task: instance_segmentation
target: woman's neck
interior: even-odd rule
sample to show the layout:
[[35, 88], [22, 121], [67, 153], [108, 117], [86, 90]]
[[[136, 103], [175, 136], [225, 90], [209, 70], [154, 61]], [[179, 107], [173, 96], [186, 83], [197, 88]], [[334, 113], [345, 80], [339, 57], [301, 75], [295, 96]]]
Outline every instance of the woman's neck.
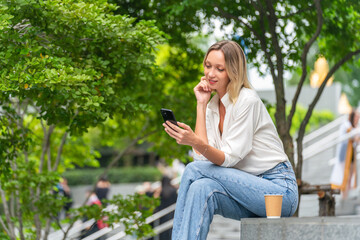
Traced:
[[220, 102], [222, 98], [227, 92], [225, 91], [218, 91], [217, 89], [217, 93], [219, 96]]

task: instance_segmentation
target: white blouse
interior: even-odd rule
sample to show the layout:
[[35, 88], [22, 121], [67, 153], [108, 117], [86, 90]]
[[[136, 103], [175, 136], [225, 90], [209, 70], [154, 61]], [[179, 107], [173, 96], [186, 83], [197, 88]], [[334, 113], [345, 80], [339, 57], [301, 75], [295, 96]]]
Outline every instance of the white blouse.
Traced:
[[[220, 117], [218, 104], [219, 102], [219, 97], [217, 93], [208, 103], [206, 113], [206, 126], [208, 141], [210, 145], [224, 152], [225, 156], [225, 160], [222, 166], [236, 168], [247, 172], [256, 175], [260, 174], [272, 168], [281, 162], [286, 162], [288, 158], [284, 151], [283, 145], [279, 137], [276, 129], [266, 108], [254, 90], [246, 88], [242, 88], [235, 104], [233, 104], [229, 98], [228, 94], [225, 94], [221, 100], [225, 107], [226, 111], [223, 127], [223, 132], [221, 136], [219, 126]], [[206, 158], [193, 151], [194, 160], [207, 160]]]

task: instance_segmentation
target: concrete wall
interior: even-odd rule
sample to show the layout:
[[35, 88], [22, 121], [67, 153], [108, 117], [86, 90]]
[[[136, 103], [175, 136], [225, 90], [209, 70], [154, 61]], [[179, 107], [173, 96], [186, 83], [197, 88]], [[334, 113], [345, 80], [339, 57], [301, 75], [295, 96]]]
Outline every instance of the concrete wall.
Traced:
[[320, 217], [298, 218], [292, 217], [294, 218], [268, 219], [264, 218], [252, 219], [241, 219], [241, 240], [298, 240], [349, 240], [360, 239], [360, 217]]

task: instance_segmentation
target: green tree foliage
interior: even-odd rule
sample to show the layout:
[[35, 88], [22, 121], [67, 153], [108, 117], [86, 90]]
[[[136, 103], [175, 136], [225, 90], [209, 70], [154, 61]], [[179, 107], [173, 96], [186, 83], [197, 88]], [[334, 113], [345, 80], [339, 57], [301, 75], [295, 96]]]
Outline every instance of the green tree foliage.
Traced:
[[[277, 129], [287, 154], [296, 171], [297, 178], [301, 183], [302, 175], [302, 142], [308, 122], [328, 80], [338, 69], [353, 61], [354, 57], [360, 53], [360, 34], [358, 30], [360, 26], [360, 1], [352, 0], [348, 1], [344, 0], [323, 0], [303, 1], [299, 0], [219, 1], [202, 0], [164, 1], [150, 1], [112, 0], [121, 6], [120, 11], [125, 11], [140, 18], [149, 18], [160, 19], [159, 25], [162, 30], [171, 33], [177, 29], [185, 29], [179, 35], [180, 41], [186, 49], [191, 48], [189, 41], [184, 41], [184, 38], [191, 36], [187, 30], [191, 28], [195, 30], [199, 29], [206, 24], [210, 30], [214, 30], [214, 19], [218, 19], [222, 24], [222, 29], [230, 25], [232, 31], [225, 37], [245, 44], [248, 51], [247, 58], [250, 65], [256, 67], [260, 74], [270, 74], [273, 80], [276, 96], [276, 111], [275, 116]], [[319, 51], [331, 63], [329, 72], [314, 98], [301, 122], [297, 139], [297, 163], [294, 162], [294, 154], [293, 137], [290, 132], [302, 87], [311, 67], [307, 63], [309, 50], [316, 41], [318, 43]], [[299, 70], [299, 78], [297, 82], [297, 90], [291, 102], [291, 108], [288, 114], [286, 110], [285, 91], [285, 72]], [[177, 21], [190, 15], [185, 21]], [[174, 37], [172, 43], [178, 41]]]
[[[334, 115], [331, 111], [327, 110], [315, 110], [312, 115], [306, 128], [306, 133], [310, 133], [311, 131], [315, 130], [324, 125], [334, 120], [335, 116]], [[298, 104], [296, 113], [295, 113], [290, 131], [291, 136], [296, 136], [298, 133], [300, 126], [305, 115], [306, 115], [307, 109], [300, 104]], [[266, 102], [265, 103], [268, 111], [274, 123], [276, 122], [275, 116], [276, 110], [275, 106]], [[291, 105], [286, 107], [287, 113], [289, 113], [291, 109]]]
[[154, 21], [137, 20], [130, 17], [114, 14], [117, 7], [104, 0], [94, 0], [80, 1], [68, 0], [34, 1], [13, 0], [0, 2], [0, 121], [1, 125], [0, 148], [1, 165], [0, 186], [1, 203], [4, 209], [0, 224], [11, 239], [47, 239], [51, 224], [63, 204], [62, 200], [56, 199], [52, 193], [53, 188], [59, 181], [61, 172], [75, 165], [97, 165], [95, 158], [100, 155], [89, 146], [87, 138], [81, 137], [87, 130], [115, 116], [121, 116], [131, 121], [136, 116], [147, 111], [147, 99], [156, 99], [156, 82], [159, 71], [155, 63], [155, 54], [156, 46], [164, 42], [163, 33], [155, 26]]
[[[195, 103], [193, 95], [193, 88], [200, 79], [202, 72], [202, 60], [204, 53], [193, 39], [194, 32], [200, 31], [201, 27], [201, 21], [196, 14], [196, 9], [185, 8], [177, 1], [137, 1], [109, 0], [120, 7], [115, 12], [120, 15], [124, 14], [136, 18], [136, 22], [140, 22], [146, 20], [156, 20], [154, 23], [159, 29], [165, 33], [168, 39], [168, 43], [159, 47], [159, 51], [156, 60], [160, 71], [155, 84], [142, 91], [144, 93], [156, 93], [156, 97], [144, 96], [148, 105], [147, 111], [143, 114], [138, 114], [135, 122], [131, 118], [120, 116], [116, 117], [114, 121], [108, 121], [100, 130], [101, 142], [97, 141], [96, 145], [113, 147], [122, 149], [126, 146], [130, 139], [139, 136], [145, 136], [140, 132], [152, 133], [145, 139], [149, 142], [153, 143], [149, 150], [157, 153], [170, 163], [173, 158], [179, 158], [186, 162], [189, 159], [185, 156], [189, 148], [185, 146], [178, 146], [175, 141], [171, 141], [163, 130], [162, 123], [163, 121], [160, 112], [160, 108], [168, 108], [173, 110], [178, 121], [186, 123], [193, 127], [195, 123]], [[117, 140], [110, 137], [115, 130], [119, 137]], [[95, 132], [99, 133], [98, 128]]]
[[72, 210], [74, 216], [76, 216], [75, 219], [80, 219], [85, 218], [89, 219], [93, 218], [98, 220], [103, 219], [106, 224], [110, 227], [114, 227], [115, 223], [123, 223], [125, 227], [125, 233], [129, 235], [136, 235], [137, 239], [142, 239], [146, 236], [150, 236], [154, 234], [150, 225], [146, 223], [146, 218], [152, 215], [156, 207], [160, 204], [160, 200], [150, 197], [146, 195], [135, 194], [133, 195], [129, 195], [125, 197], [118, 195], [114, 196], [111, 200], [104, 200], [104, 204], [105, 203], [113, 207], [105, 209], [98, 205], [84, 206]]
[[[360, 69], [358, 65], [352, 64], [353, 65], [349, 65], [346, 69], [341, 69], [337, 72], [334, 75], [334, 81], [337, 81], [341, 83], [343, 87], [342, 91], [345, 93], [348, 98], [349, 102], [351, 106], [355, 107], [360, 105], [360, 94], [359, 96], [360, 88]], [[359, 63], [360, 59], [358, 56], [357, 60]]]
[[[334, 77], [334, 82], [339, 82], [342, 86], [342, 91], [346, 94], [351, 105], [355, 107], [359, 105], [360, 101], [360, 97], [358, 93], [360, 90], [360, 80], [359, 78], [360, 74], [360, 70], [358, 66], [359, 64], [360, 58], [356, 57], [354, 61], [356, 64], [350, 63], [335, 72]], [[320, 54], [318, 46], [315, 46], [310, 49], [308, 58], [307, 59], [307, 64], [311, 70], [314, 70], [314, 64]], [[295, 69], [292, 73], [291, 79], [287, 80], [287, 84], [296, 86], [301, 75], [301, 69]], [[307, 77], [304, 84], [309, 85], [310, 83], [310, 77]]]

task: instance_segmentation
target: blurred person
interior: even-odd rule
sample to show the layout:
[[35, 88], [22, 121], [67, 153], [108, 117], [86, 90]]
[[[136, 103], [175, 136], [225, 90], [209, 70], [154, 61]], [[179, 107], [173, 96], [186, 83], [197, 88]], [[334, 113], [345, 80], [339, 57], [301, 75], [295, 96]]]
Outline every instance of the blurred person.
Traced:
[[108, 196], [110, 189], [111, 184], [110, 183], [107, 177], [103, 176], [101, 176], [96, 185], [95, 192], [95, 193], [100, 201], [104, 206], [104, 200], [108, 199]]
[[[171, 183], [171, 179], [167, 176], [163, 176], [161, 182], [161, 188], [159, 196], [160, 198], [160, 204], [154, 212], [158, 212], [170, 206], [175, 203], [176, 203], [177, 197], [177, 188], [174, 187]], [[162, 240], [167, 240], [171, 239], [171, 236], [172, 228], [171, 228], [160, 234], [159, 235], [159, 239]], [[172, 212], [160, 218], [160, 224], [166, 223], [166, 222], [174, 218], [174, 213]]]
[[152, 188], [151, 182], [147, 181], [143, 183], [143, 188], [144, 194], [148, 196], [149, 197], [153, 197], [154, 194], [154, 190]]
[[[94, 233], [107, 226], [108, 225], [103, 222], [103, 219], [99, 219], [93, 224], [89, 227], [83, 230], [82, 234], [80, 239], [86, 238]], [[100, 200], [92, 188], [91, 188], [87, 190], [87, 196], [89, 197], [86, 203], [87, 206], [98, 205], [98, 206], [102, 206], [102, 204]], [[97, 238], [97, 240], [101, 240], [105, 239], [106, 236], [102, 236], [102, 237]], [[86, 216], [83, 220], [83, 222], [85, 222], [90, 219], [87, 218]]]
[[60, 183], [62, 186], [64, 196], [67, 200], [67, 201], [64, 206], [64, 210], [65, 210], [66, 217], [68, 217], [68, 212], [70, 209], [73, 203], [70, 187], [68, 185], [67, 179], [63, 177]]
[[67, 180], [65, 177], [61, 177], [59, 182], [56, 187], [56, 190], [54, 190], [54, 194], [65, 199], [65, 204], [64, 202], [63, 208], [58, 215], [58, 218], [61, 219], [65, 216], [66, 217], [68, 217], [68, 213], [73, 203], [70, 187], [69, 188]]
[[[356, 147], [359, 142], [359, 135], [354, 137], [343, 141], [338, 144], [336, 151], [336, 161], [332, 171], [330, 180], [332, 189], [340, 189], [342, 194], [342, 198], [345, 199], [348, 197], [348, 193], [350, 189], [356, 188], [357, 184], [357, 179], [356, 156]], [[353, 109], [348, 118], [340, 127], [339, 132], [339, 136], [341, 137], [357, 129], [360, 115], [357, 110]]]

